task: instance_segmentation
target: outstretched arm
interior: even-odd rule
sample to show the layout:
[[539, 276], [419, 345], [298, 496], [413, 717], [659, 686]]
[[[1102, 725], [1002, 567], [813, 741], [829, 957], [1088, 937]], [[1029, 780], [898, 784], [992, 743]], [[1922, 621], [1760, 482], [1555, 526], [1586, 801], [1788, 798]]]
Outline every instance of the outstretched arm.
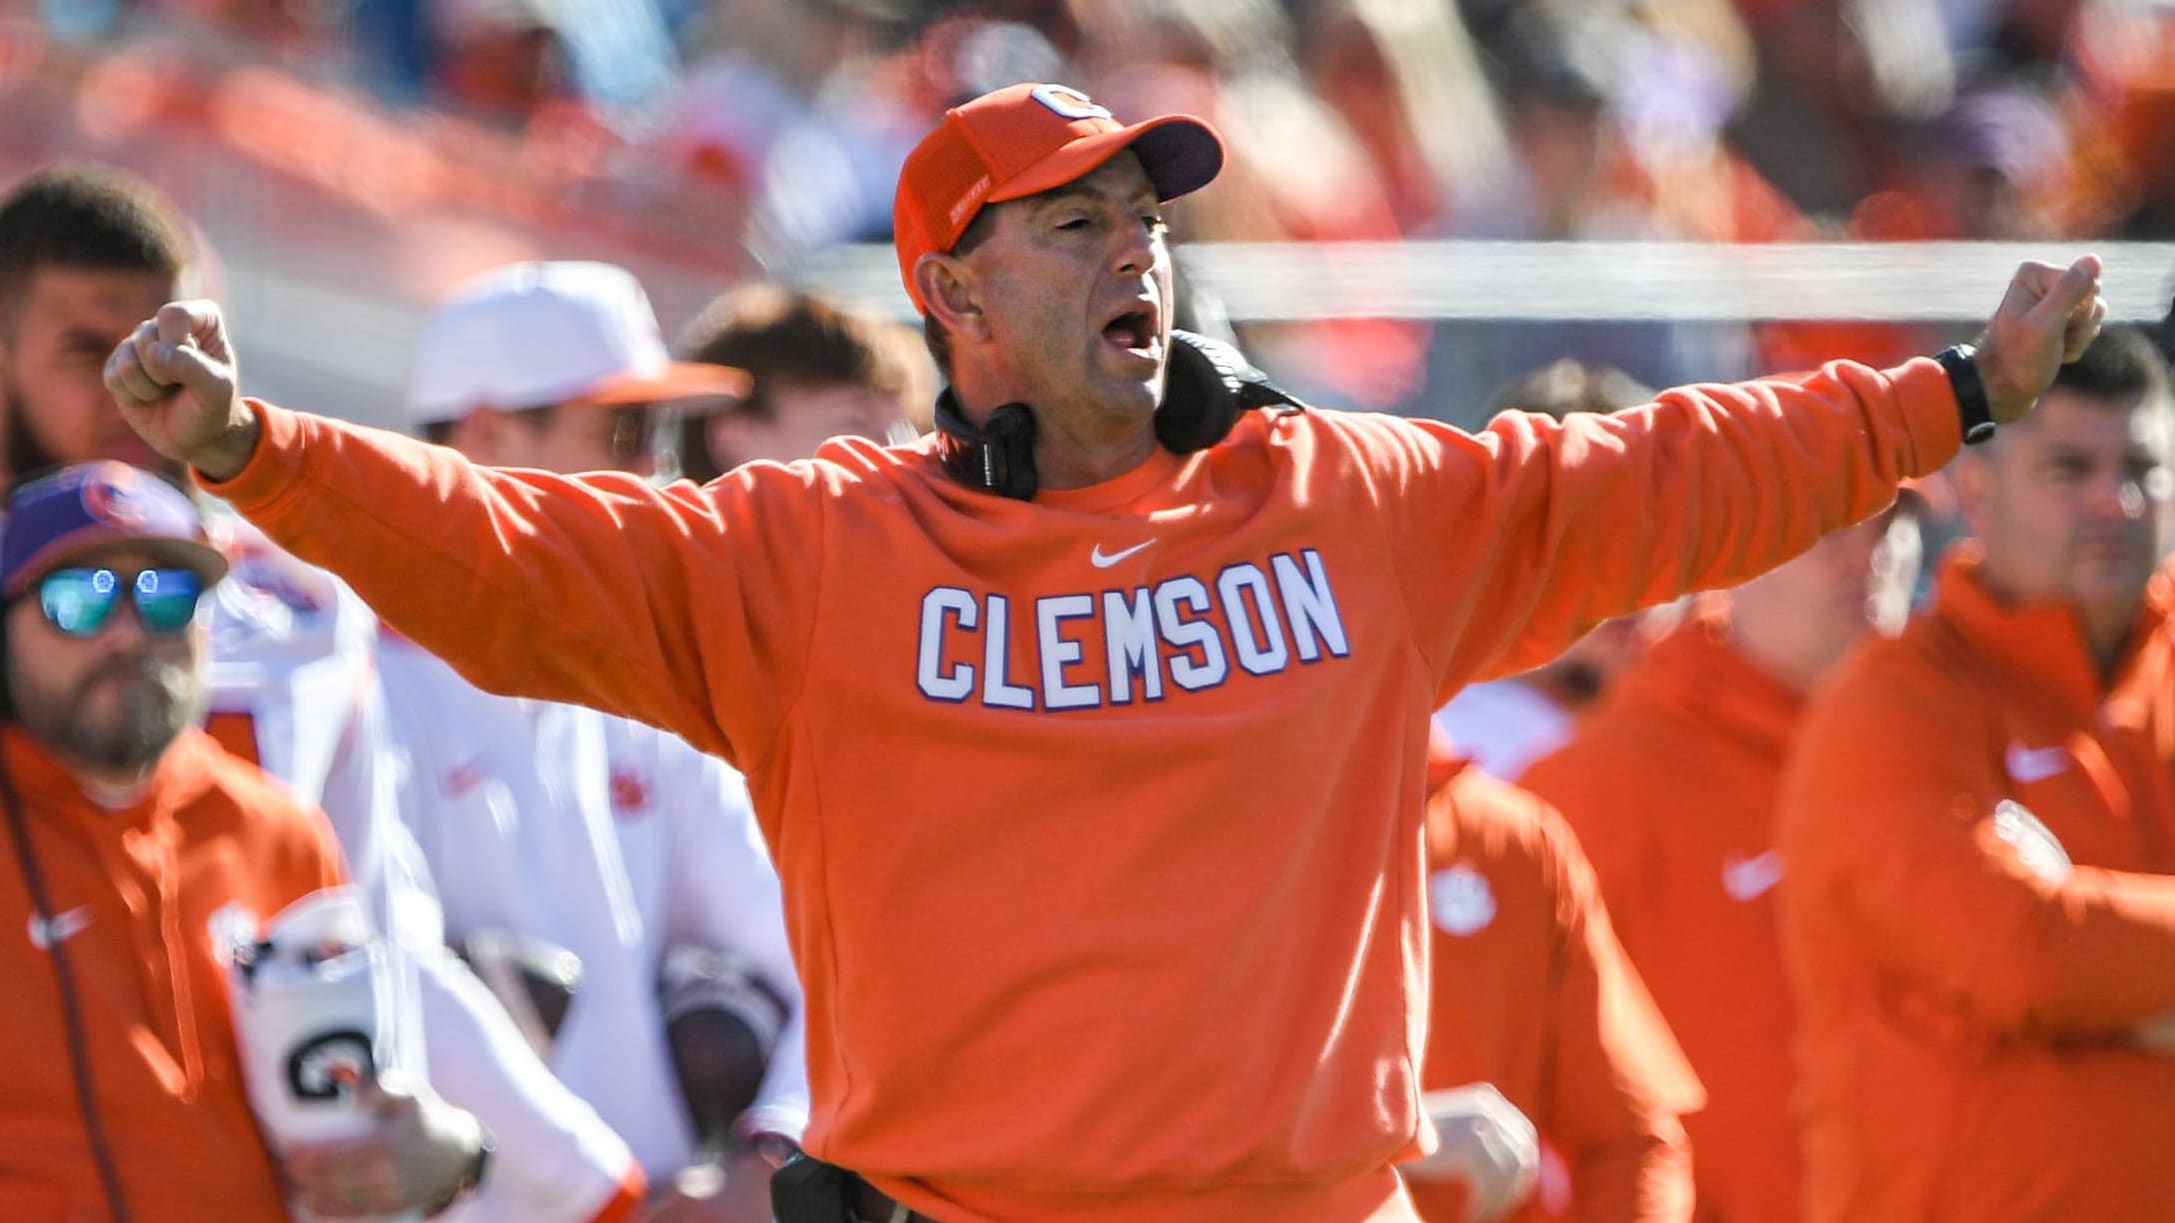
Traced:
[[[1942, 364], [1921, 358], [1887, 371], [1840, 361], [1805, 377], [1677, 388], [1642, 408], [1562, 419], [1507, 411], [1477, 436], [1428, 422], [1350, 421], [1374, 452], [1366, 478], [1378, 482], [1393, 556], [1431, 559], [1408, 569], [1408, 599], [1422, 648], [1448, 686], [1539, 665], [1603, 620], [1692, 591], [1740, 584], [1796, 555], [1831, 531], [1868, 517], [1892, 501], [1899, 481], [1935, 470], [1953, 456], [1964, 436], [1956, 390]], [[1967, 368], [1983, 386], [1988, 418], [2003, 423], [2026, 415], [2060, 366], [2095, 336], [2105, 308], [2097, 293], [2099, 262], [2089, 257], [2066, 269], [2030, 263], [2019, 269]]]
[[591, 705], [673, 730], [698, 747], [746, 763], [762, 756], [807, 644], [819, 571], [805, 558], [820, 554], [821, 498], [801, 495], [837, 473], [764, 465], [699, 490], [685, 483], [665, 492], [616, 472], [578, 477], [480, 467], [450, 450], [237, 397], [234, 356], [216, 307], [200, 302], [165, 306], [115, 351], [106, 378], [132, 425], [163, 455], [191, 464], [202, 481], [289, 550], [344, 577], [390, 624], [488, 690]]

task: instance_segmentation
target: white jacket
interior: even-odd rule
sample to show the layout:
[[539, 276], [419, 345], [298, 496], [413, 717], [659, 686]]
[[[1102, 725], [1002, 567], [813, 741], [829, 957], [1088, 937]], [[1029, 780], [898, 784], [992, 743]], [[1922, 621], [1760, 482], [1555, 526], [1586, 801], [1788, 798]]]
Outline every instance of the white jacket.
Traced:
[[674, 947], [692, 943], [738, 955], [789, 1005], [789, 1016], [755, 1104], [739, 1127], [799, 1138], [808, 1110], [800, 994], [784, 930], [781, 894], [738, 772], [670, 734], [584, 708], [496, 696], [476, 688], [422, 648], [388, 633], [378, 642], [379, 667], [397, 747], [406, 763], [401, 807], [441, 888], [447, 928], [457, 937], [492, 927], [540, 937], [575, 952], [583, 966], [583, 981], [550, 1053], [553, 1070], [624, 1138], [654, 1182], [668, 1179], [692, 1158], [694, 1138], [666, 1045], [658, 985], [663, 958]]
[[636, 1166], [625, 1142], [542, 1065], [498, 1003], [444, 946], [444, 922], [428, 867], [398, 812], [397, 766], [387, 744], [384, 701], [375, 672], [376, 617], [339, 581], [282, 553], [244, 524], [224, 518], [221, 543], [234, 565], [212, 602], [211, 725], [223, 738], [247, 740], [261, 766], [328, 815], [374, 920], [387, 932], [397, 986], [387, 1062], [423, 1075], [444, 1098], [479, 1115], [497, 1148], [481, 1191], [442, 1218], [479, 1222], [587, 1223], [613, 1200]]

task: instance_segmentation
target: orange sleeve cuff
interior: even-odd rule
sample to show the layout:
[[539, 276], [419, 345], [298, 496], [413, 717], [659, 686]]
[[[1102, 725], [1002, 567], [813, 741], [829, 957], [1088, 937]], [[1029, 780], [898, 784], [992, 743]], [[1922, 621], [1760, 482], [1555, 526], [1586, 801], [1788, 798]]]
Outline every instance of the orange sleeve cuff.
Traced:
[[1918, 357], [1883, 372], [1891, 381], [1915, 451], [1912, 475], [1927, 475], [1941, 468], [1960, 451], [1963, 443], [1960, 413], [1947, 372], [1932, 357]]
[[591, 1218], [591, 1223], [633, 1223], [645, 1205], [648, 1192], [647, 1178], [639, 1163], [630, 1158], [625, 1172], [614, 1193]]
[[224, 481], [210, 480], [192, 467], [190, 473], [192, 481], [205, 492], [229, 502], [239, 510], [261, 507], [275, 501], [299, 472], [297, 451], [306, 428], [300, 414], [253, 397], [245, 397], [244, 403], [257, 415], [261, 435], [248, 461], [234, 477]]

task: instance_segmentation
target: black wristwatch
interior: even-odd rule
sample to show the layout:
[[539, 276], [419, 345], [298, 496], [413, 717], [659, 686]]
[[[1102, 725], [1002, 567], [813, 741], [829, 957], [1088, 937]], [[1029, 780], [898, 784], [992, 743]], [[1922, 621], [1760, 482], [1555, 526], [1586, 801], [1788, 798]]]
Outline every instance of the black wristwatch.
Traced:
[[1934, 356], [1948, 376], [1958, 405], [1963, 441], [1967, 445], [1983, 443], [1992, 437], [1997, 428], [1975, 360], [1976, 348], [1969, 344], [1959, 344], [1943, 350]]
[[495, 1148], [489, 1132], [479, 1126], [478, 1146], [459, 1180], [447, 1194], [424, 1211], [424, 1218], [433, 1218], [442, 1214], [478, 1188], [486, 1173]]

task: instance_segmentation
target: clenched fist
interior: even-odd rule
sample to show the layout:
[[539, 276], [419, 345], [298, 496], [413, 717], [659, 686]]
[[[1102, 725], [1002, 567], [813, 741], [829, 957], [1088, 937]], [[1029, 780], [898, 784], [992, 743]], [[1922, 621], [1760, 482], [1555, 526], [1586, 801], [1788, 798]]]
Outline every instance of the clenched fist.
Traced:
[[2100, 330], [2109, 309], [2100, 294], [2101, 261], [2087, 254], [2066, 269], [2029, 261], [2019, 266], [1998, 308], [1977, 341], [1975, 361], [1994, 422], [2009, 423], [2025, 416], [2050, 384], [2061, 365], [2080, 356]]
[[259, 426], [255, 415], [239, 397], [237, 367], [218, 306], [206, 300], [168, 303], [125, 338], [106, 362], [104, 380], [130, 426], [160, 455], [186, 463], [211, 480], [229, 479], [240, 471], [254, 450]]

